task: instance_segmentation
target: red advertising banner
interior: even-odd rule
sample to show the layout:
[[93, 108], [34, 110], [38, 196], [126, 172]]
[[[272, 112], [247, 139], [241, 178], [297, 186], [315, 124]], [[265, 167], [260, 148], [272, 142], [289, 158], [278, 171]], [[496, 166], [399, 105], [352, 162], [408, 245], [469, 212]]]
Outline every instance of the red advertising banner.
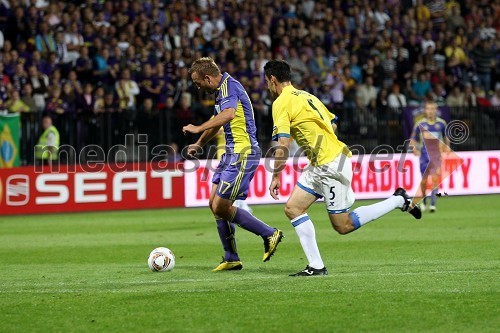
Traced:
[[184, 173], [180, 170], [175, 170], [174, 164], [168, 168], [153, 168], [149, 163], [136, 163], [134, 164], [124, 164], [119, 167], [105, 164], [95, 165], [89, 170], [79, 165], [60, 166], [58, 172], [51, 172], [45, 167], [44, 171], [30, 167], [26, 167], [6, 169], [0, 169], [0, 215], [88, 211], [180, 207], [184, 207]]
[[[214, 160], [195, 160], [165, 167], [154, 167], [148, 163], [125, 164], [120, 166], [100, 164], [91, 167], [75, 165], [63, 166], [56, 172], [43, 171], [28, 167], [0, 169], [0, 215], [88, 211], [207, 206], [210, 194], [212, 176], [218, 162]], [[418, 157], [411, 154], [393, 154], [384, 156], [366, 155], [356, 155], [352, 157], [353, 172], [352, 187], [356, 195], [356, 199], [377, 199], [389, 197], [397, 187], [405, 187], [411, 195], [416, 193], [421, 179]], [[439, 190], [451, 196], [458, 195], [500, 193], [500, 151], [481, 151], [479, 152], [457, 152], [453, 158], [444, 158], [442, 166], [442, 180]], [[281, 175], [280, 199], [276, 201], [269, 195], [268, 188], [271, 178], [272, 159], [262, 159], [251, 184], [247, 201], [251, 204], [285, 203], [298, 180], [301, 171], [307, 164], [307, 159], [302, 157], [294, 160], [290, 159]]]
[[[411, 154], [393, 154], [384, 156], [366, 155], [356, 155], [352, 157], [353, 172], [352, 187], [357, 199], [377, 199], [386, 198], [391, 195], [397, 187], [404, 187], [412, 196], [416, 193], [422, 177], [420, 173], [419, 158]], [[458, 152], [451, 154], [452, 158], [443, 157], [442, 168], [442, 181], [439, 189], [449, 195], [458, 195], [500, 193], [500, 151], [481, 151], [477, 152]], [[287, 200], [300, 175], [301, 170], [307, 163], [307, 159], [302, 157], [295, 160], [289, 159], [286, 166], [281, 175], [280, 199], [276, 201], [268, 194], [268, 189], [271, 179], [271, 171], [272, 159], [262, 159], [250, 187], [247, 201], [251, 204], [283, 203]], [[207, 206], [210, 193], [212, 175], [218, 162], [215, 161], [186, 161], [185, 166], [190, 172], [185, 173], [185, 185], [186, 207]]]

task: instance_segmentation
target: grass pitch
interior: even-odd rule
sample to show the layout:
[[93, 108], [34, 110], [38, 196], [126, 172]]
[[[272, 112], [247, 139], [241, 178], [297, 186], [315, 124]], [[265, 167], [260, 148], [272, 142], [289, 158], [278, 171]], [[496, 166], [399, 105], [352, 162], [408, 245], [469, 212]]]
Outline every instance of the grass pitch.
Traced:
[[[498, 332], [500, 325], [499, 245], [500, 241], [499, 196], [442, 197], [436, 214], [426, 213], [421, 221], [413, 220], [409, 215], [396, 211], [346, 236], [337, 235], [327, 221], [323, 204], [313, 205], [310, 215], [315, 223], [319, 246], [330, 274], [326, 277], [300, 278], [287, 275], [305, 268], [306, 262], [295, 232], [282, 213], [283, 205], [254, 206], [254, 214], [284, 231], [286, 237], [269, 263], [261, 262], [263, 250], [261, 239], [241, 229], [237, 229], [238, 248], [245, 268], [241, 271], [212, 273], [211, 269], [220, 261], [221, 250], [215, 225], [207, 208], [10, 217], [0, 217], [0, 332], [330, 332]], [[168, 246], [176, 255], [176, 267], [172, 272], [154, 273], [148, 270], [147, 258], [150, 251], [157, 246]], [[372, 202], [358, 201], [355, 205], [364, 205]]]

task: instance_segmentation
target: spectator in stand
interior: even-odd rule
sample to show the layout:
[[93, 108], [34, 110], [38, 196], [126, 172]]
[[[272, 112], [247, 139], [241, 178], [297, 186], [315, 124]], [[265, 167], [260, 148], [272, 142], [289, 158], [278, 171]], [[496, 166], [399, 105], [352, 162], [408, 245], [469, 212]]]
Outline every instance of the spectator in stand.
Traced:
[[0, 109], [5, 109], [5, 104], [9, 98], [9, 91], [13, 90], [12, 89], [10, 86], [10, 84], [5, 84], [5, 82], [4, 80], [0, 80]]
[[430, 20], [431, 16], [431, 14], [429, 8], [425, 5], [423, 0], [417, 0], [416, 13], [417, 20], [425, 24], [426, 22]]
[[39, 32], [36, 36], [35, 40], [35, 44], [36, 50], [40, 52], [43, 56], [51, 52], [56, 52], [56, 42], [52, 33], [49, 29], [48, 23], [41, 22], [39, 26]]
[[495, 107], [500, 107], [500, 82], [497, 82], [495, 86], [495, 92], [493, 96], [492, 96], [490, 101], [492, 106]]
[[15, 71], [11, 78], [10, 77], [10, 82], [12, 85], [13, 89], [14, 89], [19, 92], [23, 91], [24, 84], [25, 86], [28, 82], [28, 76], [24, 68], [23, 64], [19, 63], [15, 65]]
[[82, 93], [78, 97], [77, 95], [76, 104], [76, 111], [84, 116], [86, 116], [94, 112], [94, 101], [93, 88], [92, 84], [88, 83], [87, 82], [84, 86]]
[[457, 2], [457, 4], [452, 6], [448, 15], [446, 19], [446, 22], [449, 30], [453, 31], [457, 31], [455, 30], [460, 27], [465, 27], [465, 22], [464, 18], [460, 15], [460, 6]]
[[181, 96], [175, 108], [175, 114], [177, 121], [175, 128], [176, 136], [184, 148], [187, 143], [192, 141], [190, 134], [186, 135], [182, 134], [182, 129], [185, 125], [196, 123], [195, 118], [195, 113], [192, 107], [192, 97], [190, 93], [184, 92]]
[[156, 104], [158, 102], [160, 93], [162, 88], [161, 84], [157, 77], [153, 76], [152, 66], [148, 63], [145, 63], [143, 67], [142, 74], [138, 81], [138, 85], [142, 94], [138, 95], [143, 98], [141, 100], [150, 99]]
[[252, 79], [250, 87], [248, 89], [248, 94], [252, 103], [255, 114], [260, 114], [267, 115], [268, 111], [266, 107], [262, 98], [263, 92], [262, 80], [260, 76], [256, 75]]
[[447, 61], [447, 66], [449, 71], [454, 75], [456, 82], [458, 82], [465, 78], [465, 74], [466, 68], [469, 64], [469, 60], [466, 54], [462, 48], [458, 46], [456, 38], [452, 38], [449, 42], [449, 46], [445, 47], [445, 54]]
[[418, 75], [418, 81], [414, 82], [411, 88], [412, 90], [410, 94], [411, 95], [411, 99], [417, 103], [417, 104], [421, 104], [425, 99], [428, 93], [431, 92], [431, 86], [430, 82], [428, 78], [428, 73], [424, 71], [421, 71]]
[[292, 82], [299, 84], [302, 82], [303, 77], [308, 75], [309, 74], [309, 70], [306, 64], [300, 56], [295, 48], [291, 48], [290, 51], [290, 55], [288, 59], [286, 59], [292, 70]]
[[352, 54], [350, 58], [350, 64], [349, 62], [351, 73], [351, 75], [355, 80], [357, 84], [361, 84], [363, 82], [362, 69], [358, 64], [358, 57], [356, 54]]
[[63, 107], [65, 111], [65, 113], [69, 113], [74, 114], [76, 111], [76, 95], [71, 83], [67, 82], [63, 84], [61, 98], [63, 102]]
[[373, 78], [367, 75], [365, 83], [360, 85], [357, 90], [357, 106], [363, 108], [368, 108], [372, 109], [372, 110], [376, 108], [377, 91], [373, 84]]
[[444, 89], [442, 84], [438, 83], [437, 83], [433, 85], [431, 90], [429, 94], [428, 95], [428, 99], [435, 102], [438, 106], [444, 106], [446, 101], [445, 100], [446, 92]]
[[68, 75], [67, 79], [65, 82], [69, 83], [76, 94], [82, 94], [83, 92], [83, 88], [81, 83], [78, 79], [78, 77], [76, 71], [70, 71]]
[[49, 114], [62, 114], [66, 111], [65, 110], [63, 106], [63, 101], [61, 98], [61, 90], [59, 86], [58, 86], [51, 88], [45, 109], [45, 112]]
[[474, 48], [471, 53], [471, 57], [474, 62], [476, 68], [476, 72], [480, 83], [487, 95], [489, 94], [491, 86], [492, 69], [496, 67], [495, 58], [497, 51], [493, 50], [491, 41], [488, 39], [482, 39], [478, 47]]
[[381, 112], [385, 112], [389, 105], [388, 104], [388, 94], [387, 89], [383, 88], [381, 88], [377, 96], [376, 106], [378, 111]]
[[23, 93], [21, 98], [24, 103], [28, 106], [30, 112], [37, 112], [38, 110], [35, 100], [33, 96], [33, 91], [32, 87], [30, 83], [28, 83], [24, 86], [23, 91]]
[[391, 49], [387, 49], [385, 53], [385, 56], [381, 64], [383, 68], [384, 72], [384, 74], [383, 87], [386, 88], [391, 87], [394, 82], [395, 77], [396, 79], [396, 68], [397, 64], [394, 58], [393, 57], [393, 53]]
[[105, 108], [104, 110], [105, 105], [104, 101], [105, 93], [104, 88], [101, 86], [95, 89], [94, 96], [94, 102], [93, 111], [95, 114], [100, 113], [105, 113]]
[[149, 153], [156, 146], [160, 144], [159, 110], [154, 103], [153, 99], [149, 98], [145, 98], [139, 108], [138, 115], [138, 125], [139, 133], [144, 133], [148, 135], [147, 143], [149, 148]]
[[430, 30], [426, 30], [422, 39], [421, 46], [422, 54], [425, 55], [429, 49], [429, 47], [433, 49], [437, 48], [436, 47], [435, 42], [432, 37], [432, 34]]
[[11, 96], [7, 101], [4, 106], [9, 112], [17, 113], [18, 112], [29, 112], [31, 111], [29, 106], [22, 100], [18, 91], [14, 89], [14, 90], [11, 91]]
[[33, 97], [35, 101], [37, 107], [37, 111], [40, 112], [44, 111], [46, 103], [45, 99], [48, 98], [48, 91], [49, 81], [48, 76], [39, 72], [36, 66], [33, 65], [28, 68], [29, 80], [30, 83], [33, 88]]
[[477, 98], [473, 90], [472, 84], [468, 82], [464, 84], [464, 106], [469, 107], [476, 107], [477, 105]]
[[447, 96], [446, 101], [446, 105], [453, 108], [460, 108], [465, 106], [465, 95], [462, 93], [459, 85], [456, 85], [452, 90], [450, 94]]
[[[4, 48], [5, 46], [5, 42], [8, 41], [12, 44], [13, 47], [17, 47], [17, 44], [21, 41], [27, 41], [31, 36], [29, 29], [29, 23], [24, 10], [23, 6], [20, 5], [13, 8], [13, 12], [8, 18], [6, 23], [4, 32], [5, 36]], [[15, 6], [15, 1], [11, 3]]]
[[121, 78], [116, 82], [115, 86], [115, 90], [118, 96], [120, 102], [119, 104], [120, 108], [131, 116], [131, 119], [135, 119], [136, 103], [136, 96], [139, 95], [140, 91], [139, 87], [135, 81], [130, 78], [130, 69], [124, 69], [121, 74]]
[[[332, 87], [326, 84], [322, 84], [316, 96], [317, 96], [326, 107], [333, 112], [334, 108], [334, 102], [331, 87], [332, 89]], [[309, 88], [307, 91], [312, 93], [313, 90]]]
[[397, 84], [393, 84], [391, 93], [389, 95], [387, 101], [387, 105], [389, 108], [398, 109], [402, 108], [407, 106], [406, 96], [405, 95], [401, 93], [399, 84], [395, 83]]
[[356, 82], [351, 74], [351, 70], [349, 66], [345, 66], [341, 78], [343, 82], [344, 92], [343, 90], [344, 98], [343, 107], [351, 109], [354, 109], [356, 105]]
[[81, 33], [77, 22], [72, 22], [69, 29], [64, 35], [64, 42], [66, 46], [68, 54], [66, 55], [73, 65], [74, 65], [80, 56], [79, 52], [81, 47], [84, 46], [84, 41], [83, 37]]

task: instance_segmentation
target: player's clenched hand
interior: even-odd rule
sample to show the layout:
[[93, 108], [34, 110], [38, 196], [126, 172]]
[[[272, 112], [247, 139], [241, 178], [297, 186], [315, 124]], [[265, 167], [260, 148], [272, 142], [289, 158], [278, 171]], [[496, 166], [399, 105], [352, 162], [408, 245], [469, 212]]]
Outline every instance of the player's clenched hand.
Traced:
[[183, 129], [182, 128], [184, 134], [189, 133], [191, 133], [196, 134], [200, 132], [199, 126], [196, 126], [192, 124], [191, 124], [184, 126]]
[[187, 149], [187, 155], [191, 157], [195, 157], [200, 150], [201, 150], [201, 146], [197, 144], [190, 144]]
[[271, 183], [269, 187], [270, 195], [276, 200], [280, 199], [279, 198], [278, 194], [279, 194], [280, 183], [279, 178], [274, 178], [273, 176]]

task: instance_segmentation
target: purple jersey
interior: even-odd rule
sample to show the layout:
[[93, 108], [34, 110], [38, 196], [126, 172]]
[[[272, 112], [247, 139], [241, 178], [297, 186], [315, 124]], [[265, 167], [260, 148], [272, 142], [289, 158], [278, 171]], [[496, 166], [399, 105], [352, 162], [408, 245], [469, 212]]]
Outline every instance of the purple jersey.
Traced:
[[[438, 117], [435, 121], [431, 121], [424, 119], [416, 123], [412, 133], [411, 138], [422, 145], [421, 147], [420, 164], [421, 171], [423, 174], [428, 167], [431, 173], [439, 168], [441, 163], [441, 154], [440, 145], [444, 140], [445, 136], [446, 122], [442, 119]], [[432, 165], [428, 165], [432, 161]]]
[[233, 78], [227, 73], [223, 73], [223, 75], [216, 92], [215, 97], [216, 97], [214, 115], [216, 115], [225, 109], [231, 108], [235, 108], [235, 117], [228, 123], [223, 126], [225, 134], [226, 144], [226, 154], [245, 154], [260, 153], [260, 149], [256, 137], [256, 127], [254, 117], [253, 108], [249, 96], [239, 81]]

